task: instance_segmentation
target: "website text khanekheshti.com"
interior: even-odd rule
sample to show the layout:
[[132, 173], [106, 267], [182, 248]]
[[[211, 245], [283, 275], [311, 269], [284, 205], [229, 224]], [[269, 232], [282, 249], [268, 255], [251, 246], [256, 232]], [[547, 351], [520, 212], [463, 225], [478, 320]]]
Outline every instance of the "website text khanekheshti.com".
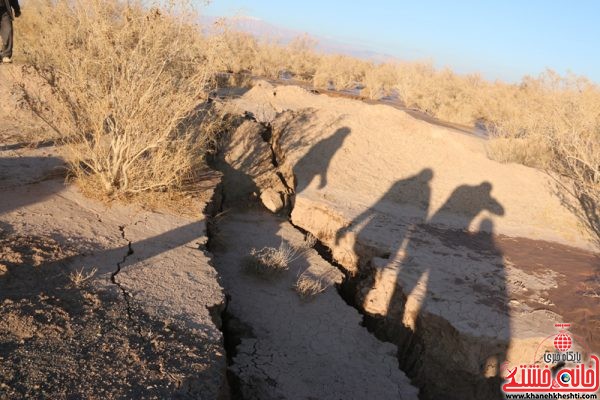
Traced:
[[582, 393], [516, 393], [514, 394], [505, 394], [505, 399], [598, 399], [598, 394]]

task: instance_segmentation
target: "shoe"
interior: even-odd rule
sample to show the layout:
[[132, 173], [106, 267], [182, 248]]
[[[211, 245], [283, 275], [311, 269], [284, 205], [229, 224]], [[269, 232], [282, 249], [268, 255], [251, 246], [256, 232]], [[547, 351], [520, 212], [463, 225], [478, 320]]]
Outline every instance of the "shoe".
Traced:
[[12, 63], [12, 59], [8, 57], [3, 57], [2, 59], [2, 63], [7, 63], [5, 64]]

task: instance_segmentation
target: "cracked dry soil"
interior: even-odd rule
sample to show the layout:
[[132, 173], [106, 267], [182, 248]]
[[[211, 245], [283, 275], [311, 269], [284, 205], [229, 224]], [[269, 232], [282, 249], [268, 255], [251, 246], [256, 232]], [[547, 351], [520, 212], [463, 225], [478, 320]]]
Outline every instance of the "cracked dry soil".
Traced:
[[77, 286], [69, 279], [68, 259], [76, 253], [75, 249], [64, 248], [51, 238], [14, 235], [0, 233], [0, 290], [3, 300], [0, 304], [0, 399], [60, 399], [133, 398], [155, 399], [172, 398], [197, 398], [198, 394], [184, 379], [194, 367], [199, 371], [205, 368], [196, 350], [204, 345], [189, 329], [184, 329], [173, 322], [160, 320], [145, 313], [132, 302], [129, 316], [126, 303], [115, 285], [100, 289], [84, 283]]

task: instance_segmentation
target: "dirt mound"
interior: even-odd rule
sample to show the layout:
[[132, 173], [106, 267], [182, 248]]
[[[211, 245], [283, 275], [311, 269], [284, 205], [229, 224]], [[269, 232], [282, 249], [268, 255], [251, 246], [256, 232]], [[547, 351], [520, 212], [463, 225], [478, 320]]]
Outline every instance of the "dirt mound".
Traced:
[[[436, 215], [437, 223], [461, 229], [466, 223], [475, 230], [483, 218], [490, 218], [494, 224], [494, 231], [508, 235], [556, 241], [573, 246], [592, 248], [591, 238], [584, 233], [578, 221], [553, 193], [553, 181], [541, 171], [515, 164], [501, 164], [487, 158], [484, 139], [417, 120], [404, 112], [385, 105], [367, 105], [359, 101], [316, 95], [295, 86], [274, 86], [265, 82], [261, 82], [234, 103], [242, 111], [250, 112], [260, 121], [273, 125], [275, 151], [280, 170], [293, 172], [297, 181], [295, 213], [317, 211], [325, 205], [343, 221], [351, 222], [366, 207], [376, 208], [388, 213]], [[416, 183], [399, 197], [400, 187], [425, 170], [432, 176], [429, 180]], [[488, 201], [492, 197], [503, 208], [501, 213]], [[484, 211], [473, 219], [468, 218], [476, 207]], [[451, 204], [447, 200], [462, 194], [462, 198]], [[281, 118], [285, 118], [278, 133], [276, 128]], [[287, 117], [277, 116], [285, 110]], [[336, 231], [341, 226], [331, 226]], [[295, 116], [290, 120], [291, 111]]]

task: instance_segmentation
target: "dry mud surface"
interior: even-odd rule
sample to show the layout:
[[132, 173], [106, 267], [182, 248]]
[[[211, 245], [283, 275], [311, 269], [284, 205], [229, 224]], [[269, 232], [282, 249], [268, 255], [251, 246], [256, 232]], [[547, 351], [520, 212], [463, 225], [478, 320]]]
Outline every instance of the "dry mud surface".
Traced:
[[65, 248], [50, 237], [0, 235], [0, 251], [2, 262], [0, 276], [0, 292], [3, 298], [0, 307], [0, 399], [29, 398], [33, 399], [134, 398], [160, 399], [167, 398], [196, 398], [194, 388], [186, 386], [190, 376], [202, 375], [206, 363], [202, 352], [209, 351], [203, 338], [179, 323], [151, 316], [137, 305], [128, 309], [119, 292], [94, 287], [89, 281], [76, 286], [69, 278], [64, 259], [77, 253], [77, 248]]
[[[41, 183], [14, 188], [2, 200], [0, 244], [0, 307], [1, 323], [0, 356], [3, 360], [0, 369], [0, 398], [169, 398], [197, 398], [201, 395], [216, 398], [225, 386], [225, 360], [219, 316], [224, 297], [215, 272], [200, 249], [206, 238], [202, 222], [181, 220], [177, 217], [141, 211], [137, 213], [117, 207], [110, 209], [86, 200], [73, 187], [65, 188], [61, 180], [48, 180]], [[78, 286], [72, 276], [80, 271], [94, 276]]]
[[[64, 183], [65, 169], [60, 147], [42, 133], [25, 111], [14, 108], [14, 96], [0, 83], [0, 108], [10, 116], [0, 130], [0, 398], [124, 398], [361, 399], [365, 398], [424, 399], [500, 399], [501, 363], [530, 363], [552, 344], [543, 340], [553, 335], [555, 322], [572, 322], [578, 350], [600, 352], [600, 260], [589, 237], [552, 191], [552, 184], [542, 172], [518, 165], [495, 163], [485, 156], [485, 140], [423, 121], [390, 106], [318, 95], [297, 87], [260, 83], [232, 102], [237, 117], [212, 165], [218, 171], [203, 189], [206, 194], [186, 216], [116, 204], [109, 206], [84, 197], [75, 186]], [[283, 272], [265, 277], [248, 269], [253, 249], [278, 248], [283, 242], [298, 249]], [[302, 274], [318, 281], [321, 293], [301, 297], [294, 286]], [[77, 280], [78, 271], [90, 278]], [[307, 246], [310, 235], [319, 240]]]
[[[215, 251], [215, 267], [220, 274], [230, 297], [227, 310], [229, 322], [225, 329], [230, 331], [236, 345], [229, 372], [235, 377], [236, 395], [244, 399], [417, 399], [417, 392], [403, 372], [398, 369], [395, 346], [378, 341], [362, 326], [360, 314], [346, 304], [336, 291], [335, 285], [340, 283], [342, 274], [322, 259], [313, 249], [297, 254], [287, 270], [275, 276], [263, 277], [244, 270], [251, 248], [279, 247], [282, 242], [298, 245], [303, 242], [303, 235], [284, 219], [265, 212], [228, 213], [219, 224], [218, 239], [226, 244]], [[325, 291], [313, 297], [303, 298], [293, 288], [301, 273], [308, 273], [316, 279], [324, 279], [328, 281]]]

